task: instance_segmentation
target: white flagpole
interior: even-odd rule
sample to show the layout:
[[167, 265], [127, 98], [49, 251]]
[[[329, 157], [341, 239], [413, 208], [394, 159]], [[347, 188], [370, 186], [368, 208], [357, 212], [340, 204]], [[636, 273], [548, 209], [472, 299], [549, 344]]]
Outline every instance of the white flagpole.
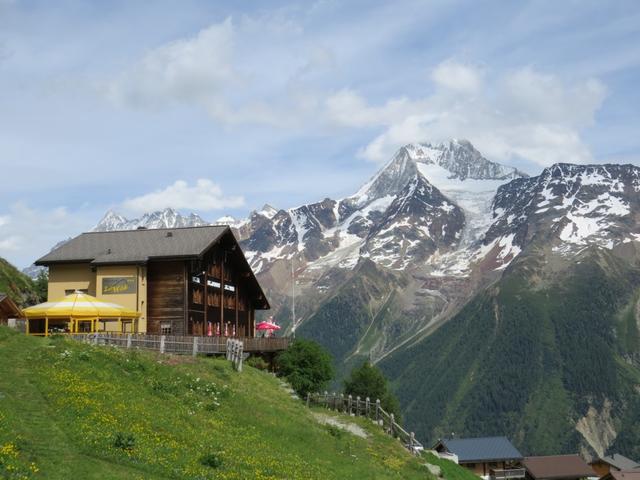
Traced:
[[291, 263], [291, 267], [292, 289], [292, 337], [295, 338], [296, 323], [295, 306], [295, 286], [294, 265], [294, 261], [292, 256]]

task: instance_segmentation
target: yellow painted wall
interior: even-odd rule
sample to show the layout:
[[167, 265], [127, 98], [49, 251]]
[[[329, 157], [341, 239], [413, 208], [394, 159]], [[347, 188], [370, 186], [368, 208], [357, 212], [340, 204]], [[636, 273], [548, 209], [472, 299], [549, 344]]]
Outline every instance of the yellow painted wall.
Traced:
[[[48, 300], [55, 300], [65, 297], [65, 290], [88, 290], [88, 294], [105, 301], [116, 303], [131, 309], [135, 309], [142, 314], [138, 322], [138, 332], [146, 334], [147, 324], [147, 278], [146, 267], [133, 265], [119, 266], [103, 266], [93, 267], [88, 264], [71, 264], [67, 265], [51, 265], [49, 269]], [[131, 294], [102, 294], [102, 279], [108, 277], [130, 277], [137, 277], [137, 293]], [[107, 322], [106, 326], [107, 330], [117, 330], [117, 322]]]
[[48, 294], [48, 300], [53, 301], [57, 300], [65, 296], [65, 290], [88, 290], [88, 295], [96, 296], [96, 276], [89, 264], [66, 264], [64, 265], [51, 265], [49, 269]]
[[[147, 288], [146, 267], [133, 265], [126, 265], [124, 266], [101, 266], [97, 267], [96, 276], [96, 297], [104, 301], [113, 302], [131, 309], [134, 309], [142, 313], [138, 323], [138, 331], [142, 333], [146, 332]], [[108, 277], [137, 277], [137, 292], [130, 294], [103, 294], [103, 289], [102, 287], [103, 279]], [[112, 330], [116, 329], [116, 324], [113, 324], [110, 329], [107, 323], [107, 329]]]

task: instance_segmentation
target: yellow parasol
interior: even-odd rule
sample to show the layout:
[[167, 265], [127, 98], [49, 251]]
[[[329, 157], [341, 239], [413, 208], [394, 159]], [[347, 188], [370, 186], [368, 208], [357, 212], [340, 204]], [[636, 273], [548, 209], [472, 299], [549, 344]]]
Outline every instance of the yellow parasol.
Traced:
[[[134, 320], [141, 316], [140, 312], [135, 311], [114, 303], [101, 301], [94, 297], [76, 290], [75, 292], [66, 296], [60, 300], [42, 303], [31, 307], [25, 308], [23, 311], [27, 321], [38, 319], [46, 319], [46, 326], [49, 319], [53, 320], [68, 319], [72, 322], [75, 320], [76, 324], [80, 321], [92, 320], [96, 321], [101, 320], [118, 320], [119, 322], [124, 319]], [[95, 324], [91, 321], [91, 330], [95, 330]], [[44, 335], [48, 334], [48, 326], [45, 327]]]
[[23, 309], [24, 313], [27, 318], [122, 318], [136, 318], [140, 316], [140, 313], [117, 304], [108, 302], [104, 302], [94, 297], [84, 293], [77, 291], [57, 301], [47, 302]]

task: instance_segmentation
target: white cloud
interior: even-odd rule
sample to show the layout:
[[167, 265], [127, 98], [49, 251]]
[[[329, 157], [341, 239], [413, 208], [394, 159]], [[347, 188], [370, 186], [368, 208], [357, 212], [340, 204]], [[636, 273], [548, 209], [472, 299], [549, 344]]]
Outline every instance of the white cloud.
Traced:
[[475, 92], [480, 89], [482, 81], [482, 73], [478, 68], [468, 65], [456, 62], [452, 60], [448, 60], [438, 65], [433, 71], [431, 78], [439, 86], [456, 91], [465, 92]]
[[0, 252], [5, 252], [10, 251], [8, 252], [16, 251], [20, 249], [19, 245], [22, 243], [21, 237], [15, 236], [4, 238], [0, 241]]
[[10, 221], [10, 217], [7, 215], [3, 216], [0, 216], [0, 227], [1, 227], [8, 224]]
[[231, 19], [227, 18], [224, 22], [212, 25], [201, 31], [194, 37], [178, 40], [161, 46], [148, 52], [143, 58], [107, 86], [107, 93], [110, 98], [125, 105], [155, 107], [175, 102], [199, 103], [203, 102], [208, 103], [219, 99], [222, 91], [230, 80], [236, 80], [238, 75], [232, 66], [233, 30]]
[[370, 106], [364, 97], [350, 89], [343, 89], [327, 97], [325, 104], [329, 120], [342, 126], [353, 127], [362, 127], [384, 125], [391, 125], [423, 110], [427, 106], [419, 101], [413, 101], [406, 97], [393, 98], [378, 106]]
[[7, 212], [2, 212], [0, 218], [11, 219], [0, 225], [0, 257], [4, 257], [19, 267], [25, 267], [50, 250], [52, 246], [60, 241], [88, 230], [92, 225], [99, 213], [82, 209], [70, 213], [63, 207], [36, 209], [23, 202], [18, 202], [9, 206]]
[[[509, 72], [496, 72], [485, 66], [448, 59], [432, 68], [427, 79], [416, 77], [417, 86], [427, 93], [411, 97], [404, 95], [382, 98], [369, 97], [350, 87], [328, 89], [316, 84], [323, 74], [345, 68], [339, 51], [320, 45], [298, 47], [302, 31], [299, 24], [284, 11], [264, 17], [243, 16], [235, 25], [230, 18], [221, 23], [211, 25], [194, 36], [166, 44], [152, 50], [110, 84], [108, 90], [110, 97], [127, 106], [159, 108], [178, 103], [201, 107], [217, 122], [227, 125], [264, 125], [278, 128], [288, 133], [332, 131], [336, 128], [359, 129], [379, 129], [379, 133], [358, 154], [375, 162], [386, 161], [402, 143], [421, 141], [442, 141], [452, 137], [467, 138], [489, 157], [503, 162], [518, 157], [544, 166], [560, 161], [579, 163], [594, 161], [581, 135], [583, 128], [590, 126], [607, 93], [605, 86], [596, 79], [566, 81], [528, 66]], [[263, 42], [247, 50], [248, 39]], [[293, 46], [290, 55], [282, 48], [287, 42]]]
[[[386, 161], [395, 150], [404, 143], [422, 141], [441, 141], [454, 137], [469, 139], [479, 150], [492, 159], [504, 161], [517, 157], [545, 166], [558, 162], [585, 163], [593, 161], [590, 151], [581, 137], [581, 129], [594, 124], [596, 113], [607, 96], [607, 89], [599, 80], [591, 79], [570, 83], [564, 82], [554, 75], [542, 74], [528, 66], [503, 75], [495, 75], [490, 83], [467, 79], [444, 84], [447, 75], [434, 79], [437, 88], [431, 96], [404, 101], [403, 108], [405, 114], [391, 122], [380, 121], [371, 112], [376, 110], [354, 92], [350, 94], [358, 101], [342, 102], [350, 109], [349, 116], [356, 119], [363, 117], [371, 121], [366, 125], [383, 127], [384, 131], [359, 152], [362, 157], [377, 162]], [[459, 66], [446, 62], [434, 71], [458, 70]]]
[[240, 207], [244, 205], [244, 198], [240, 196], [224, 196], [221, 187], [207, 179], [198, 179], [195, 185], [191, 186], [185, 181], [179, 180], [165, 188], [140, 196], [123, 201], [123, 207], [133, 212], [147, 212], [171, 207], [177, 209], [187, 209], [205, 211]]

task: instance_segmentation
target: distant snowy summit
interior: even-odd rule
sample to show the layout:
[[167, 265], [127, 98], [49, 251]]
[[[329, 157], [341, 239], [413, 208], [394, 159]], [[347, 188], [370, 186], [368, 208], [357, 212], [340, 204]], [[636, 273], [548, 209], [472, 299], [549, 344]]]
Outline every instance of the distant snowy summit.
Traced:
[[169, 228], [190, 227], [208, 225], [209, 223], [205, 221], [198, 215], [194, 213], [187, 215], [183, 215], [171, 208], [149, 213], [146, 213], [139, 218], [129, 219], [110, 210], [105, 215], [92, 230], [97, 232], [121, 230], [130, 230], [142, 227], [151, 229], [160, 228]]
[[[187, 215], [183, 215], [173, 208], [164, 208], [166, 209], [147, 213], [137, 218], [129, 219], [111, 210], [110, 209], [91, 231], [101, 232], [106, 231], [129, 230], [139, 228], [147, 228], [151, 229], [160, 228], [174, 228], [202, 226], [216, 224], [223, 225], [227, 225], [233, 228], [239, 228], [247, 223], [250, 219], [243, 219], [239, 220], [232, 216], [228, 215], [218, 218], [215, 222], [210, 222], [203, 219], [197, 214], [192, 212]], [[259, 215], [264, 217], [270, 219], [277, 213], [276, 209], [268, 204], [266, 204], [259, 210], [252, 212], [252, 215]]]

